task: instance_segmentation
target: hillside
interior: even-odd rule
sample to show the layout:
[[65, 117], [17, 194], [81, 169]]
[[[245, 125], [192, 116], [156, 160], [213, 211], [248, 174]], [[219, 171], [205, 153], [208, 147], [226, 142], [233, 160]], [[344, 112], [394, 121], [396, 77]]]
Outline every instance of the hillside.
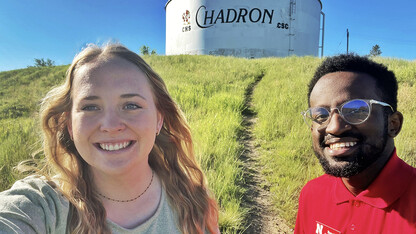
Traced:
[[[209, 185], [219, 202], [221, 232], [226, 233], [239, 233], [248, 229], [253, 220], [263, 216], [256, 216], [251, 207], [255, 194], [266, 194], [264, 202], [272, 204], [268, 207], [272, 216], [282, 217], [286, 225], [293, 227], [295, 221], [299, 191], [307, 181], [323, 173], [312, 151], [309, 130], [303, 122], [300, 112], [307, 108], [306, 96], [307, 84], [315, 69], [321, 61], [319, 58], [304, 57], [273, 58], [249, 60], [240, 58], [180, 55], [182, 56], [149, 56], [144, 58], [164, 79], [171, 94], [181, 107], [190, 124], [194, 138], [196, 155], [208, 177]], [[8, 189], [15, 180], [24, 176], [13, 172], [12, 168], [19, 162], [30, 157], [40, 148], [40, 142], [37, 116], [40, 100], [50, 88], [62, 82], [68, 65], [55, 67], [33, 68], [0, 72], [0, 190]], [[416, 167], [416, 102], [416, 62], [393, 59], [377, 58], [397, 74], [399, 82], [399, 110], [403, 113], [405, 121], [401, 134], [395, 140], [399, 157]], [[253, 187], [259, 189], [258, 193], [252, 193]], [[35, 157], [42, 157], [42, 153], [36, 153]], [[251, 180], [254, 175], [257, 179]]]

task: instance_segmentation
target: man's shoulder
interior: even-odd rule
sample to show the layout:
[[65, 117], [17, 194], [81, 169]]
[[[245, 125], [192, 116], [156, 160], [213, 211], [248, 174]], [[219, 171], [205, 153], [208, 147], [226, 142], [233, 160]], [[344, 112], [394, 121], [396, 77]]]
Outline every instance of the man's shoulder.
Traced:
[[416, 187], [416, 168], [411, 165], [400, 158], [396, 156], [397, 157], [393, 157], [392, 162], [393, 167], [390, 167], [388, 176], [392, 177], [394, 175], [395, 180], [392, 181], [396, 184], [400, 184], [404, 187], [409, 188], [415, 191]]
[[313, 194], [324, 194], [330, 191], [333, 187], [337, 181], [338, 178], [325, 174], [323, 175], [318, 177], [307, 182], [305, 186], [302, 189], [301, 194], [304, 196], [309, 196]]
[[410, 172], [411, 170], [412, 175], [415, 176], [416, 176], [416, 167], [413, 166], [401, 159], [403, 161], [404, 167], [407, 167]]
[[[406, 177], [407, 180], [409, 180], [409, 185], [407, 186], [412, 193], [415, 194], [416, 194], [416, 168], [409, 164], [403, 161], [402, 166], [403, 164], [403, 168], [400, 169], [403, 171], [408, 171], [408, 172], [405, 177]], [[416, 196], [413, 198], [416, 199]]]
[[328, 185], [334, 184], [337, 180], [337, 178], [329, 175], [327, 173], [309, 181], [304, 187], [305, 188], [310, 188], [323, 187], [328, 187]]

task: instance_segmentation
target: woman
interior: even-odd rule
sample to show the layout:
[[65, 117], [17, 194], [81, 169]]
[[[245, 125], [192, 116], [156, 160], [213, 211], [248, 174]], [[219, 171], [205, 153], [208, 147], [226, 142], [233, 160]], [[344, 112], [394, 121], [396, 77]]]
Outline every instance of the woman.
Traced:
[[42, 178], [32, 176], [15, 183], [11, 189], [0, 194], [0, 230], [47, 233], [191, 233], [218, 232], [218, 213], [215, 201], [209, 197], [202, 172], [194, 158], [190, 131], [179, 109], [168, 93], [163, 80], [136, 54], [119, 44], [112, 44], [102, 47], [91, 45], [76, 56], [68, 70], [65, 83], [49, 92], [43, 101], [41, 111], [41, 118], [44, 136], [44, 150], [46, 161]]

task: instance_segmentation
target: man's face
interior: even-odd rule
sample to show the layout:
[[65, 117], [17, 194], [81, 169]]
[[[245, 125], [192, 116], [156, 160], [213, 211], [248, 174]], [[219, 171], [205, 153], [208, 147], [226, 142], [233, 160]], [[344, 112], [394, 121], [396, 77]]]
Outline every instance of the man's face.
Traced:
[[[312, 129], [312, 140], [314, 151], [326, 173], [338, 177], [350, 177], [361, 172], [378, 159], [386, 146], [387, 138], [387, 121], [384, 116], [383, 111], [383, 107], [379, 105], [372, 105], [372, 109], [369, 118], [363, 123], [356, 125], [352, 125], [344, 121], [336, 110], [333, 110], [327, 126], [319, 129], [317, 128]], [[327, 74], [320, 79], [316, 84], [313, 89], [310, 96], [310, 107], [324, 107], [330, 109], [337, 107], [347, 101], [354, 99], [369, 99], [382, 100], [378, 94], [375, 80], [370, 76], [364, 73], [344, 72], [337, 72]]]

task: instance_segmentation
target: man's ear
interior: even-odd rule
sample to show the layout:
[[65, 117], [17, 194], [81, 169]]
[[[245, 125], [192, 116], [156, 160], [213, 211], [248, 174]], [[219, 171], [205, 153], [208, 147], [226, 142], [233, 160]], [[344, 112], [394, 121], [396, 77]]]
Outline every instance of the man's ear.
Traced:
[[388, 117], [388, 135], [392, 138], [396, 137], [399, 133], [401, 130], [403, 122], [403, 116], [401, 112], [397, 111], [396, 111]]

